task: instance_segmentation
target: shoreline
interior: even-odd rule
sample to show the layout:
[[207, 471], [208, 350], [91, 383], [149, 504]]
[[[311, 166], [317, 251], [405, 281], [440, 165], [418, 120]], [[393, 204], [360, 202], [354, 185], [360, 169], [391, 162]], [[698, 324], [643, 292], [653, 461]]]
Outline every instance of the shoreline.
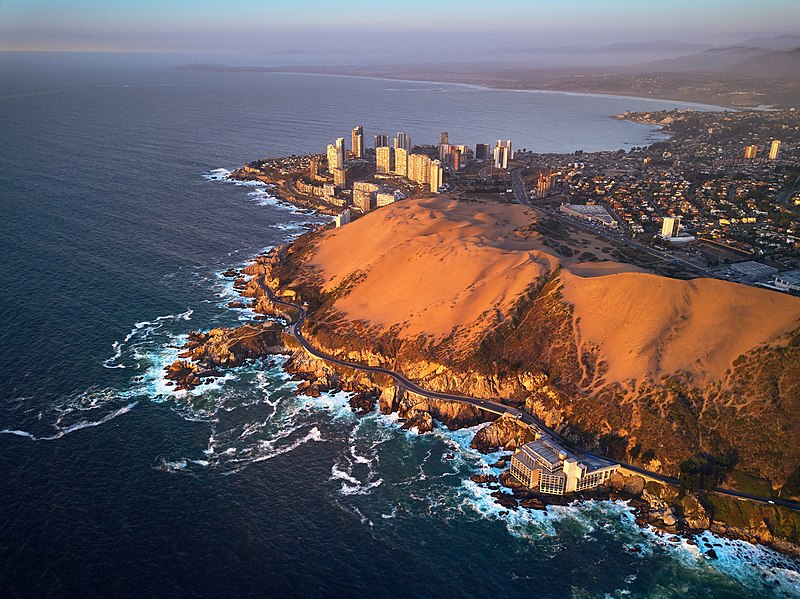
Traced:
[[[236, 329], [261, 325], [268, 327], [270, 336], [276, 334], [274, 324], [279, 324], [282, 331], [280, 343], [271, 345], [267, 354], [291, 354], [282, 367], [298, 385], [294, 394], [319, 397], [321, 393], [343, 391], [350, 394], [348, 401], [351, 411], [359, 417], [379, 409], [384, 414], [397, 414], [401, 429], [421, 434], [429, 432], [438, 425], [454, 430], [483, 422], [492, 427], [492, 419], [448, 422], [424, 412], [427, 418], [420, 418], [420, 414], [399, 411], [396, 404], [385, 409], [387, 391], [391, 396], [392, 388], [371, 376], [363, 377], [348, 375], [307, 354], [287, 330], [295, 319], [291, 309], [281, 309], [272, 294], [291, 282], [275, 285], [266, 266], [271, 258], [291, 249], [296, 242], [296, 238], [283, 245], [256, 256], [243, 269], [230, 268], [221, 275], [234, 280], [234, 290], [244, 299], [251, 298], [259, 307], [241, 302], [231, 302], [228, 307], [251, 309], [259, 315]], [[644, 531], [648, 529], [668, 543], [676, 543], [679, 537], [689, 544], [697, 546], [709, 559], [716, 559], [712, 547], [701, 548], [698, 538], [707, 531], [720, 538], [741, 541], [770, 548], [779, 554], [796, 560], [800, 553], [800, 547], [776, 538], [768, 543], [737, 529], [710, 522], [707, 526], [696, 527], [676, 524], [673, 511], [663, 499], [646, 493], [644, 479], [639, 493], [629, 491], [630, 484], [636, 489], [638, 484], [628, 481], [642, 478], [633, 474], [616, 481], [617, 487], [565, 496], [551, 496], [517, 488], [512, 484], [498, 483], [490, 476], [483, 480], [471, 479], [477, 484], [487, 487], [499, 507], [511, 510], [546, 509], [550, 505], [568, 505], [577, 501], [621, 500], [627, 502], [638, 526]], [[484, 455], [494, 453], [487, 448], [476, 446], [474, 439], [472, 447]], [[189, 339], [197, 347], [198, 338]], [[253, 356], [245, 356], [242, 361], [249, 361]], [[318, 225], [318, 230], [328, 225]]]
[[[278, 67], [274, 70], [269, 67], [253, 68], [249, 70], [245, 67], [226, 67], [222, 64], [219, 69], [208, 69], [212, 72], [226, 72], [260, 74], [272, 74], [302, 76], [334, 77], [396, 82], [401, 83], [417, 83], [429, 85], [445, 85], [462, 87], [479, 91], [513, 92], [518, 93], [561, 94], [580, 97], [599, 98], [612, 98], [622, 100], [628, 99], [651, 102], [674, 103], [684, 105], [689, 109], [702, 109], [708, 112], [752, 110], [758, 110], [759, 106], [730, 106], [670, 98], [637, 95], [633, 93], [628, 94], [616, 92], [588, 91], [584, 92], [560, 89], [544, 89], [537, 87], [510, 87], [494, 86], [490, 84], [464, 81], [441, 81], [433, 79], [422, 79], [411, 77], [368, 75], [349, 73], [338, 73], [319, 71], [311, 71], [283, 70]], [[192, 69], [188, 66], [174, 68], [180, 69], [201, 71], [205, 69]]]

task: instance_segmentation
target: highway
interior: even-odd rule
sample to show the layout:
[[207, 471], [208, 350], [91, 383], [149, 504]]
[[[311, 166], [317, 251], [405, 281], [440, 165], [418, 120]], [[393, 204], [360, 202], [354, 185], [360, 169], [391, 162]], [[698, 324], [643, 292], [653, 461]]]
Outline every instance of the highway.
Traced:
[[[549, 435], [578, 456], [586, 456], [612, 464], [618, 464], [627, 470], [638, 473], [671, 485], [679, 485], [680, 481], [676, 478], [668, 476], [581, 449], [575, 448], [573, 444], [545, 425], [531, 413], [506, 405], [499, 401], [471, 397], [427, 390], [398, 372], [377, 366], [369, 366], [342, 360], [317, 349], [303, 335], [302, 328], [307, 316], [307, 311], [300, 305], [277, 299], [271, 289], [265, 286], [265, 290], [272, 302], [298, 311], [299, 318], [287, 326], [287, 333], [294, 337], [309, 354], [326, 362], [355, 370], [376, 374], [382, 374], [392, 378], [403, 388], [422, 397], [438, 400], [456, 402], [469, 405], [494, 414], [509, 414], [520, 421], [542, 433]], [[706, 491], [738, 498], [780, 505], [800, 512], [800, 504], [784, 500], [767, 498], [719, 487]]]

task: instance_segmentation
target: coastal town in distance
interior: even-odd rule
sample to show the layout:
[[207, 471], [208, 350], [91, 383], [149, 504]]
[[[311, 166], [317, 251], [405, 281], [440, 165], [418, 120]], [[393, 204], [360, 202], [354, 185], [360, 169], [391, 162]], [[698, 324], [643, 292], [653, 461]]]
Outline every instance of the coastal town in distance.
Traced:
[[372, 210], [417, 194], [445, 192], [457, 198], [479, 198], [502, 203], [516, 202], [534, 207], [560, 226], [577, 227], [607, 239], [614, 247], [613, 257], [673, 278], [712, 277], [796, 294], [800, 293], [800, 270], [798, 218], [800, 211], [800, 115], [793, 108], [780, 110], [708, 112], [683, 109], [648, 113], [626, 113], [617, 117], [661, 128], [669, 137], [645, 147], [605, 152], [561, 154], [540, 154], [513, 148], [513, 140], [498, 140], [493, 144], [478, 143], [474, 148], [452, 142], [444, 131], [436, 143], [413, 145], [407, 133], [373, 135], [374, 145], [368, 148], [363, 127], [354, 126], [347, 149], [344, 136], [335, 140], [323, 154], [257, 160], [242, 167], [232, 177], [274, 183], [288, 199], [336, 214], [337, 227]]

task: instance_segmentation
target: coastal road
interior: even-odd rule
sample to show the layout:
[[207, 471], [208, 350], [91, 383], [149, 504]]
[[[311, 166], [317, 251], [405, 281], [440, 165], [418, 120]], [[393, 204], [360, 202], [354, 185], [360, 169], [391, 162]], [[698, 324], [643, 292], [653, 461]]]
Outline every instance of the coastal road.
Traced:
[[[498, 401], [427, 390], [398, 372], [377, 366], [368, 366], [340, 359], [321, 351], [314, 347], [302, 333], [302, 326], [306, 320], [307, 312], [302, 306], [277, 299], [271, 289], [265, 287], [265, 291], [273, 302], [298, 311], [300, 315], [298, 319], [288, 325], [287, 330], [310, 355], [327, 362], [358, 371], [389, 376], [405, 389], [419, 396], [437, 400], [450, 401], [470, 405], [482, 410], [499, 415], [508, 414], [541, 433], [549, 435], [578, 456], [585, 456], [611, 464], [618, 464], [625, 469], [671, 485], [679, 485], [680, 481], [676, 478], [653, 472], [637, 466], [578, 448], [559, 434], [546, 426], [531, 413], [509, 406]], [[774, 499], [718, 487], [705, 491], [764, 503], [781, 505], [800, 512], [800, 504], [780, 499]]]

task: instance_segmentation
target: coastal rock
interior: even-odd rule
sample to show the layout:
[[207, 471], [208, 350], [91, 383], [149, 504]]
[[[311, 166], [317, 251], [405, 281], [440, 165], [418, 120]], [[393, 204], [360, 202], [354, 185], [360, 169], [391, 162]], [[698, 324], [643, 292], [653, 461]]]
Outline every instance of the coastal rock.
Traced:
[[361, 415], [365, 415], [373, 411], [378, 398], [375, 392], [371, 390], [366, 392], [356, 394], [351, 396], [348, 401], [352, 411], [357, 414]]
[[483, 453], [492, 453], [500, 449], [513, 450], [526, 443], [535, 440], [535, 435], [528, 426], [509, 415], [505, 414], [476, 433], [470, 446]]
[[430, 432], [435, 428], [434, 425], [433, 419], [430, 413], [423, 411], [416, 411], [406, 421], [401, 428], [404, 430], [413, 430], [420, 434]]
[[480, 473], [482, 474], [473, 474], [470, 478], [472, 481], [480, 484], [495, 483], [498, 481], [498, 477], [490, 474]]

